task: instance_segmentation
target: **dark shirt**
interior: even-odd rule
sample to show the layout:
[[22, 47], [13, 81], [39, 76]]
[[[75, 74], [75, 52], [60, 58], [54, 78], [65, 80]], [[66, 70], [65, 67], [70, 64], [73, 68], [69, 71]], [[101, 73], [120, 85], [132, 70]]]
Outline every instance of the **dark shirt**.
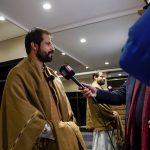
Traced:
[[99, 90], [98, 89], [96, 98], [100, 104], [101, 103], [102, 103], [114, 105], [118, 105], [125, 104], [126, 102], [126, 83], [124, 83], [118, 90], [112, 91]]

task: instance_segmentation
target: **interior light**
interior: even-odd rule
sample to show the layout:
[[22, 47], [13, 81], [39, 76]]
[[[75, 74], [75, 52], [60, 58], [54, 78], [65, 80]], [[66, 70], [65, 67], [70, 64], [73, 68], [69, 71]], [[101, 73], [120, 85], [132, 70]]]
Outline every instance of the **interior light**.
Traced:
[[109, 65], [109, 62], [105, 62], [105, 65]]
[[108, 77], [113, 77], [110, 75], [108, 75]]
[[86, 70], [87, 69], [90, 67], [86, 66]]
[[118, 73], [118, 76], [122, 76], [121, 72], [119, 75]]
[[5, 17], [4, 16], [0, 16], [0, 21], [5, 21]]
[[87, 41], [85, 40], [87, 39], [84, 38], [80, 39], [80, 41], [81, 43], [85, 43]]
[[46, 2], [43, 4], [43, 8], [47, 10], [52, 8], [51, 4], [47, 2]]
[[63, 51], [62, 54], [62, 55], [66, 55]]
[[117, 78], [113, 79], [116, 80], [120, 80]]

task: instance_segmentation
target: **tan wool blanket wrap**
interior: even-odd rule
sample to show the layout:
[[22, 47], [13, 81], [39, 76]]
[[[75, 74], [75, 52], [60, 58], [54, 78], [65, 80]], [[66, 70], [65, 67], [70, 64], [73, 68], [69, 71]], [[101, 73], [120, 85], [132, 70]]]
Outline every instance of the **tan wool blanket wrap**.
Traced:
[[74, 122], [74, 119], [70, 104], [65, 93], [62, 83], [58, 76], [54, 72], [54, 71], [45, 66], [48, 73], [54, 76], [53, 84], [54, 92], [56, 95], [57, 103], [57, 107], [59, 107], [61, 118], [58, 122], [52, 117], [54, 115], [51, 111], [51, 105], [52, 97], [51, 91], [46, 81], [42, 70], [37, 64], [35, 60], [28, 57], [23, 60], [15, 67], [11, 70], [7, 78], [3, 94], [1, 107], [0, 112], [0, 150], [31, 150], [35, 144], [45, 125], [47, 122], [51, 126], [57, 145], [57, 150], [77, 150], [81, 149], [82, 150], [86, 149], [83, 139], [78, 127]]

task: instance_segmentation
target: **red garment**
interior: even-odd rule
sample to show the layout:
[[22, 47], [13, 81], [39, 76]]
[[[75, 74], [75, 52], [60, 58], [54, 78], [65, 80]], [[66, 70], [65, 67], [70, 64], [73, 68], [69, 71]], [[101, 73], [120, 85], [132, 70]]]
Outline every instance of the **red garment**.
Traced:
[[141, 132], [142, 136], [142, 145], [141, 143], [142, 150], [149, 150], [150, 146], [150, 130], [148, 124], [148, 120], [150, 120], [150, 87], [146, 87], [145, 97], [144, 99], [144, 103], [142, 117], [142, 134]]
[[126, 137], [125, 142], [126, 140], [125, 145], [125, 150], [134, 150], [134, 143], [135, 127], [135, 114], [137, 99], [138, 90], [140, 85], [140, 83], [137, 79], [134, 87], [132, 99], [129, 113], [128, 122], [126, 130]]
[[[140, 81], [136, 80], [135, 86], [134, 87], [132, 99], [130, 108], [127, 126], [126, 131], [126, 135], [125, 150], [133, 150], [135, 149], [134, 144], [135, 146], [135, 115], [136, 107], [138, 96], [140, 84]], [[150, 144], [150, 130], [148, 124], [148, 120], [150, 120], [150, 87], [147, 86], [145, 92], [144, 96], [144, 100], [142, 116], [142, 124], [141, 135], [138, 136], [141, 136], [141, 148], [138, 149], [145, 150], [149, 150]]]

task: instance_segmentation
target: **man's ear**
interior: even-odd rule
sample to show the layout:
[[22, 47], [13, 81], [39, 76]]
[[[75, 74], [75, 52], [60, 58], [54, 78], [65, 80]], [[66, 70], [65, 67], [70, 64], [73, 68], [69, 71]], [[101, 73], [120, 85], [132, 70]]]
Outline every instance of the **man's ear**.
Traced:
[[38, 45], [36, 43], [32, 42], [31, 43], [31, 49], [35, 50], [36, 51], [38, 47]]
[[94, 76], [94, 80], [98, 79], [96, 78], [98, 77]]

